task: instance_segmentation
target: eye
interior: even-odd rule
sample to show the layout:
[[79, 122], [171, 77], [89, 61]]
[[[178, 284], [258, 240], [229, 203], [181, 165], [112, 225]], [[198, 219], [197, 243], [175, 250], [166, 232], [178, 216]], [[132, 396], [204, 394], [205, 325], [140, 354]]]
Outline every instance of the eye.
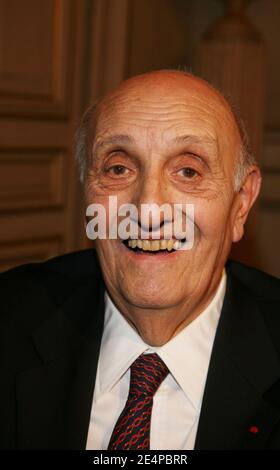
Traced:
[[109, 173], [115, 176], [124, 175], [127, 169], [127, 168], [122, 165], [114, 165], [112, 166], [106, 170]]
[[186, 167], [186, 168], [181, 169], [178, 173], [182, 176], [186, 178], [191, 179], [198, 175], [198, 172], [194, 169], [190, 167]]

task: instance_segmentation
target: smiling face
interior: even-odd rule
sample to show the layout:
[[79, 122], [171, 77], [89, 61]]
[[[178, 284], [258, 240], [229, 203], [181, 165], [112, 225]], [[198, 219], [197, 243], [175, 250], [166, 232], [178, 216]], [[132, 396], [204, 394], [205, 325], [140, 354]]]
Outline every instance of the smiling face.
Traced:
[[244, 196], [234, 193], [234, 170], [240, 150], [240, 136], [229, 107], [220, 95], [202, 81], [182, 73], [157, 72], [137, 77], [125, 82], [99, 105], [93, 149], [93, 156], [86, 182], [86, 203], [100, 203], [108, 209], [108, 195], [118, 196], [118, 206], [127, 203], [135, 204], [139, 208], [144, 203], [160, 205], [166, 203], [194, 204], [195, 239], [193, 249], [154, 255], [147, 252], [137, 253], [125, 246], [121, 239], [111, 240], [97, 240], [95, 244], [106, 284], [112, 297], [131, 322], [137, 326], [139, 312], [169, 312], [170, 320], [174, 315], [174, 325], [184, 322], [186, 315], [191, 320], [208, 302], [218, 283], [232, 243], [241, 237], [244, 220]]

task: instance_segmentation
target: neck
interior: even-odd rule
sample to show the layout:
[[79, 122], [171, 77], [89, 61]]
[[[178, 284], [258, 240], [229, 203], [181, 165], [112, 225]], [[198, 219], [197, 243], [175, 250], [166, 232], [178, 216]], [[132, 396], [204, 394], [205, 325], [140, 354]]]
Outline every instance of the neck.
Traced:
[[108, 289], [110, 295], [116, 306], [131, 326], [135, 329], [146, 344], [158, 347], [164, 345], [174, 337], [200, 315], [210, 303], [213, 300], [222, 277], [222, 273], [218, 274], [199, 296], [194, 295], [175, 305], [164, 308], [144, 308], [129, 303], [123, 297], [117, 296]]

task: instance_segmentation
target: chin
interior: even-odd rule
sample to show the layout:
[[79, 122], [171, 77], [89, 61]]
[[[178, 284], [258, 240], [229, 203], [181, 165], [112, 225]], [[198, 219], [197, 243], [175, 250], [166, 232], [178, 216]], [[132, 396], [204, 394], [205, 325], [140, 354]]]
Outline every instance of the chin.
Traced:
[[159, 288], [155, 290], [153, 289], [148, 289], [144, 286], [140, 286], [142, 287], [138, 289], [134, 287], [133, 289], [128, 289], [123, 292], [124, 297], [126, 298], [127, 302], [139, 308], [152, 309], [161, 309], [170, 308], [178, 304], [180, 300], [176, 294], [170, 295], [172, 293], [166, 291], [166, 287], [163, 289]]

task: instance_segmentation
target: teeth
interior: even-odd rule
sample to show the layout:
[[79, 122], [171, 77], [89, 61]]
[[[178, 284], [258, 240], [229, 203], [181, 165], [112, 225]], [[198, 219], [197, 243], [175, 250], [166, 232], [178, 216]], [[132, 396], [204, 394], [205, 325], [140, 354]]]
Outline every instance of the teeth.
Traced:
[[143, 250], [146, 251], [150, 249], [150, 242], [147, 240], [143, 240], [142, 245]]
[[159, 240], [155, 240], [150, 243], [151, 249], [153, 251], [158, 251], [160, 248], [160, 242]]
[[180, 247], [181, 243], [179, 240], [176, 240], [174, 244], [174, 249], [176, 249], [176, 250]]
[[166, 250], [170, 251], [173, 249], [177, 250], [181, 247], [182, 242], [178, 240], [168, 239], [170, 240], [141, 240], [129, 239], [128, 242], [128, 246], [131, 248], [136, 248], [136, 247], [141, 249], [144, 251], [151, 251]]
[[170, 251], [171, 251], [176, 242], [174, 244], [173, 240], [169, 239], [171, 240], [168, 240], [167, 245], [167, 250]]
[[167, 246], [168, 240], [160, 240], [160, 249], [163, 250], [167, 248]]

